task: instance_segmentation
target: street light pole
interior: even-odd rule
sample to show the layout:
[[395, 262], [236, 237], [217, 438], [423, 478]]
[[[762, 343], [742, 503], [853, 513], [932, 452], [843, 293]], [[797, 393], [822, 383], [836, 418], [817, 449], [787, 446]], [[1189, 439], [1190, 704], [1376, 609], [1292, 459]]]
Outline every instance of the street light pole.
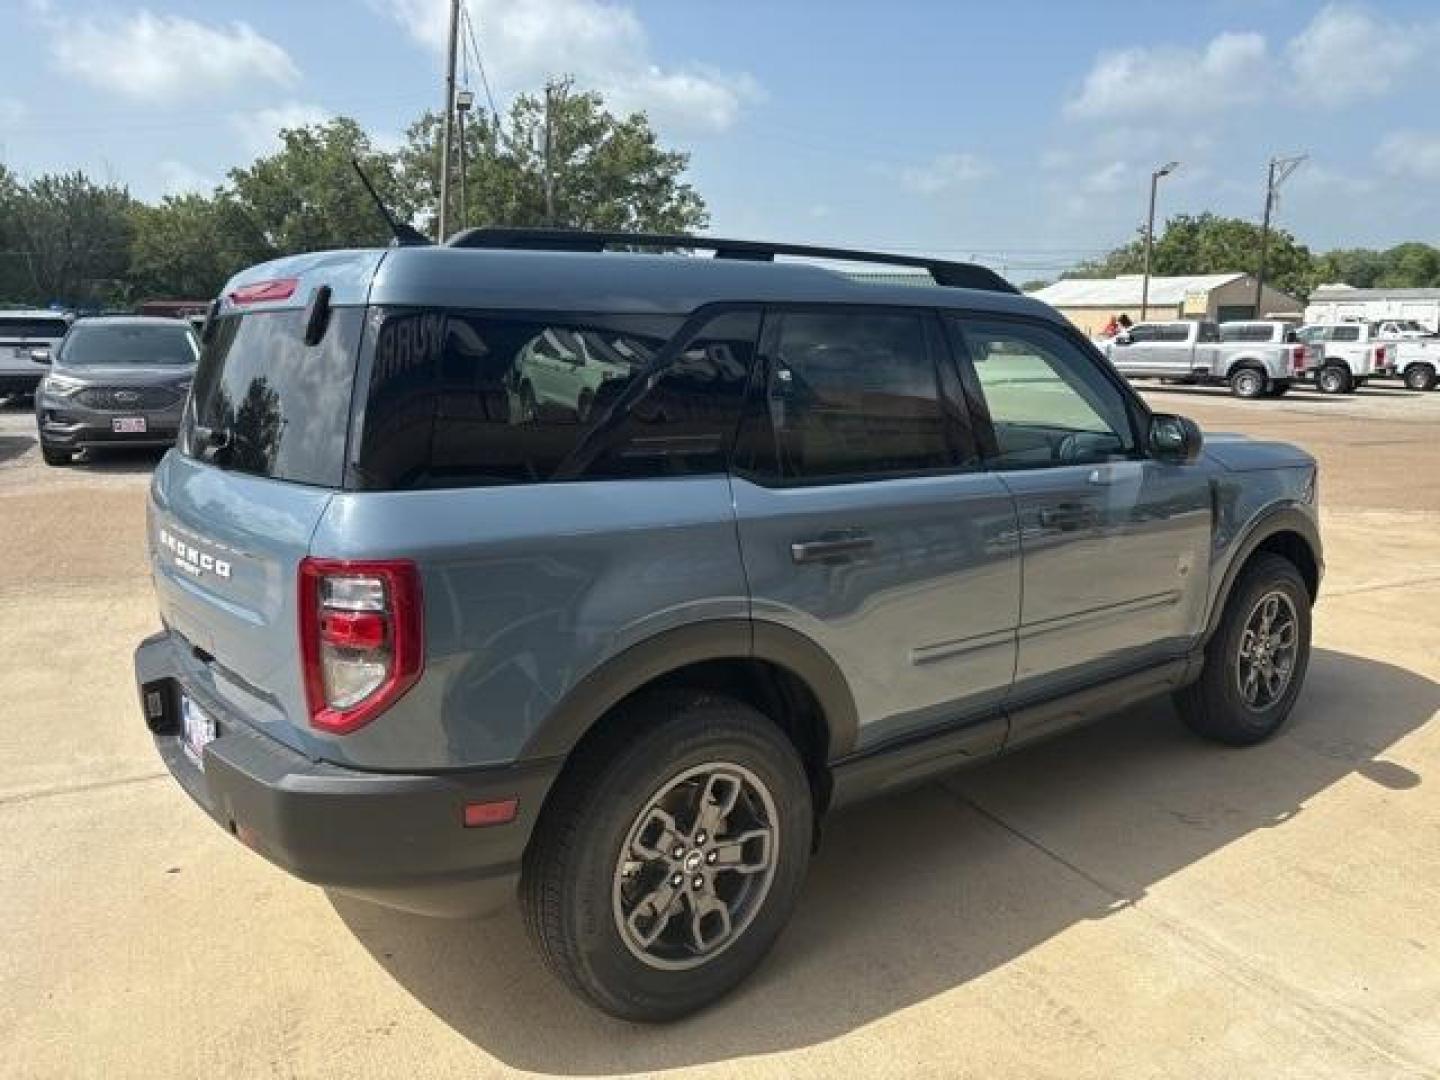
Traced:
[[437, 242], [443, 244], [448, 236], [448, 223], [450, 177], [453, 151], [452, 144], [454, 121], [456, 62], [460, 5], [461, 0], [451, 0], [447, 52], [447, 67], [443, 116], [443, 128], [440, 173], [440, 187], [437, 236]]
[[1178, 167], [1179, 162], [1171, 161], [1151, 173], [1147, 222], [1145, 236], [1144, 265], [1142, 286], [1141, 321], [1146, 321], [1148, 317], [1148, 298], [1153, 246], [1153, 234], [1158, 180]]

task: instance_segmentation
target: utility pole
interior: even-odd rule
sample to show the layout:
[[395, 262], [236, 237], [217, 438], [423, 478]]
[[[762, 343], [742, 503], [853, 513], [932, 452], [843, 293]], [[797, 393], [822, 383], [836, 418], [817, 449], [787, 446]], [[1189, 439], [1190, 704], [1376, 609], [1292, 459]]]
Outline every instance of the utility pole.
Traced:
[[545, 110], [543, 140], [543, 182], [546, 225], [555, 226], [555, 193], [554, 160], [557, 138], [557, 108], [564, 103], [569, 81], [547, 82], [545, 89]]
[[1286, 157], [1271, 157], [1268, 167], [1265, 204], [1263, 214], [1258, 267], [1256, 277], [1253, 318], [1259, 319], [1263, 316], [1262, 299], [1268, 249], [1268, 241], [1272, 211], [1277, 200], [1279, 188], [1284, 182], [1308, 156], [1303, 154]]
[[1140, 321], [1145, 322], [1148, 317], [1148, 297], [1151, 268], [1155, 211], [1158, 180], [1174, 171], [1180, 164], [1172, 160], [1151, 173], [1148, 211], [1145, 238], [1144, 261]]
[[444, 243], [448, 235], [448, 222], [450, 178], [452, 164], [456, 69], [459, 19], [461, 0], [450, 0], [450, 10], [444, 104], [440, 180], [440, 199], [437, 228], [437, 243]]
[[458, 218], [459, 228], [464, 231], [468, 226], [467, 175], [467, 154], [465, 130], [465, 119], [474, 102], [474, 94], [468, 87], [458, 91], [456, 95], [456, 117], [459, 148], [459, 207]]

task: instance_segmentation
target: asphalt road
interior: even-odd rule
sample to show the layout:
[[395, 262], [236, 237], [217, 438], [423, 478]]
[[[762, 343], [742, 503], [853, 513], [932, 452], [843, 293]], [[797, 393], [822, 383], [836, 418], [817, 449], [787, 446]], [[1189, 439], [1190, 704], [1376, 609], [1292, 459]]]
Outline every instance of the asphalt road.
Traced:
[[518, 1071], [575, 1075], [680, 1073], [713, 1076], [1391, 1077], [1440, 1075], [1440, 411], [1440, 396], [1368, 389], [1355, 398], [1236, 402], [1215, 391], [1166, 389], [1148, 394], [1156, 408], [1193, 414], [1205, 427], [1296, 440], [1321, 457], [1328, 572], [1317, 613], [1313, 667], [1291, 724], [1277, 740], [1248, 752], [1218, 749], [1187, 736], [1165, 702], [1144, 707], [967, 774], [832, 819], [794, 922], [758, 976], [726, 1003], [679, 1025], [644, 1029], [604, 1019], [576, 1003], [536, 965], [513, 911], [475, 924], [428, 921], [336, 897], [289, 879], [214, 827], [162, 772], [139, 717], [130, 676], [130, 648], [157, 623], [141, 551], [149, 455], [126, 455], [55, 471], [40, 464], [29, 411], [0, 408], [0, 1074], [28, 1077], [485, 1076]]

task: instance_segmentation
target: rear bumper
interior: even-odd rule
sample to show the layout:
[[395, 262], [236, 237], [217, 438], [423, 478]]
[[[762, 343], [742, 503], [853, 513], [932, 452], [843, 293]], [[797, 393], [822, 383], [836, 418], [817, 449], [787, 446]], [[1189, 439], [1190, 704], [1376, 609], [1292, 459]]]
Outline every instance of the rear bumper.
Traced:
[[[215, 821], [265, 858], [301, 879], [388, 906], [429, 915], [461, 918], [494, 911], [513, 898], [523, 854], [543, 801], [558, 770], [558, 762], [433, 774], [399, 774], [363, 772], [314, 761], [259, 733], [223, 705], [181, 684], [173, 639], [162, 633], [139, 644], [134, 661], [142, 711], [162, 759], [181, 786]], [[203, 768], [192, 759], [178, 736], [182, 692], [218, 721], [218, 736], [203, 749]], [[518, 798], [518, 816], [508, 824], [477, 828], [464, 828], [462, 816], [466, 803], [506, 800]]]

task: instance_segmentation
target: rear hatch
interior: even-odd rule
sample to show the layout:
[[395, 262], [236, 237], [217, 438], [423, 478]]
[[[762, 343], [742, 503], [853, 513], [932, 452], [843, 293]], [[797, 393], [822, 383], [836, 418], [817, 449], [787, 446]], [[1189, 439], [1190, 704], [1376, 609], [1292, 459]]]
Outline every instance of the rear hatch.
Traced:
[[33, 353], [44, 350], [52, 355], [69, 327], [69, 321], [64, 316], [19, 316], [0, 313], [0, 374], [42, 375], [45, 369], [34, 358]]
[[[151, 489], [148, 541], [161, 618], [178, 645], [187, 692], [200, 703], [228, 715], [232, 709], [290, 747], [313, 754], [317, 744], [309, 731], [297, 626], [297, 567], [334, 492], [342, 483], [353, 386], [369, 281], [384, 252], [351, 252], [297, 257], [255, 268], [230, 283], [204, 342], [176, 448], [158, 467]], [[317, 345], [305, 344], [306, 303], [322, 284], [331, 287], [332, 303], [325, 331]]]

